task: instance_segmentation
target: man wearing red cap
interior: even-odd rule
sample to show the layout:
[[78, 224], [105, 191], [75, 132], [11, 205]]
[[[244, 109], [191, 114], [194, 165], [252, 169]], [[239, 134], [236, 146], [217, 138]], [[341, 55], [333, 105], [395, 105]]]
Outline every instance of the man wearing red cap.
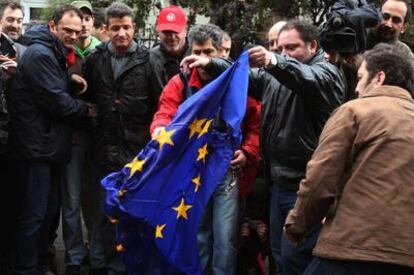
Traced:
[[186, 40], [187, 30], [187, 20], [186, 15], [183, 9], [173, 4], [162, 9], [158, 16], [156, 29], [161, 43], [150, 50], [150, 61], [153, 67], [157, 80], [157, 85], [156, 90], [160, 93], [171, 78], [180, 72], [180, 62], [185, 57], [189, 47]]

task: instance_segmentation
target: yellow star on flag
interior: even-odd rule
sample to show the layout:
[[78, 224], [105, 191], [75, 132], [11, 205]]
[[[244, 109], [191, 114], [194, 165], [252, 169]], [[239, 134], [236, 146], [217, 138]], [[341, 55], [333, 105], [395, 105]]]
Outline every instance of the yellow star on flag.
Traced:
[[130, 178], [138, 171], [142, 171], [144, 165], [146, 161], [144, 160], [139, 160], [138, 157], [135, 157], [132, 162], [129, 163], [125, 165], [125, 167], [130, 168], [130, 173], [129, 178]]
[[199, 138], [204, 134], [208, 132], [209, 126], [210, 128], [212, 121], [213, 123], [213, 119], [209, 120], [205, 123], [205, 124], [201, 131], [199, 132], [198, 137]]
[[116, 251], [119, 252], [123, 252], [125, 249], [123, 245], [122, 244], [118, 244], [117, 246], [116, 244]]
[[179, 206], [171, 208], [176, 211], [177, 211], [177, 219], [180, 219], [178, 218], [183, 217], [184, 219], [188, 219], [187, 215], [187, 211], [191, 208], [192, 208], [192, 205], [186, 205], [184, 199], [185, 198], [182, 198]]
[[166, 131], [164, 127], [157, 136], [152, 139], [156, 141], [159, 143], [160, 147], [161, 150], [164, 145], [165, 144], [174, 145], [173, 141], [172, 141], [171, 137], [175, 131], [175, 130]]
[[201, 184], [200, 179], [200, 175], [199, 173], [198, 177], [192, 179], [192, 182], [196, 185], [195, 190], [195, 192], [197, 192]]
[[166, 225], [167, 224], [162, 224], [164, 225], [157, 225], [156, 228], [155, 234], [155, 238], [164, 238], [163, 234], [162, 233], [163, 230]]
[[198, 149], [198, 154], [197, 161], [202, 160], [203, 160], [204, 163], [205, 161], [206, 156], [208, 153], [207, 144], [204, 145], [204, 146]]
[[119, 190], [118, 193], [118, 197], [120, 198], [124, 196], [127, 191], [126, 189], [122, 189], [124, 190]]
[[188, 138], [192, 138], [193, 135], [202, 131], [202, 126], [206, 119], [199, 119], [201, 120], [195, 119], [190, 125], [189, 127], [190, 131], [190, 137]]

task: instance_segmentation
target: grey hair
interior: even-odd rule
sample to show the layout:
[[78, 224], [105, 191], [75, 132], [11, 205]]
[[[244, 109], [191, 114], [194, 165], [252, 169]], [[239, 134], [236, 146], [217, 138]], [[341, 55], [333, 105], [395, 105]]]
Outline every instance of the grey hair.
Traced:
[[191, 28], [189, 32], [188, 37], [190, 44], [194, 43], [198, 44], [202, 44], [206, 42], [209, 38], [211, 38], [213, 46], [217, 49], [219, 49], [221, 45], [223, 38], [223, 30], [219, 27], [215, 25], [211, 24], [199, 24]]
[[106, 10], [106, 22], [108, 25], [110, 17], [111, 18], [122, 18], [126, 16], [131, 17], [133, 20], [134, 18], [134, 13], [132, 9], [128, 6], [125, 4], [121, 2], [113, 2]]

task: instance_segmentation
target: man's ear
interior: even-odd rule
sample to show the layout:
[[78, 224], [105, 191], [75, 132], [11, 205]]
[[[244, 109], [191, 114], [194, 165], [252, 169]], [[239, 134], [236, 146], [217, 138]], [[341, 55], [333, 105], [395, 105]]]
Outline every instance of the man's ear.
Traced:
[[318, 42], [316, 40], [312, 40], [310, 44], [309, 45], [309, 49], [312, 55], [316, 53], [318, 46]]
[[49, 28], [52, 33], [56, 33], [56, 26], [54, 20], [50, 20], [48, 23]]
[[407, 23], [404, 23], [403, 28], [400, 33], [403, 34], [407, 29], [409, 25], [409, 22], [405, 22]]
[[374, 80], [375, 78], [375, 82], [378, 86], [382, 86], [385, 80], [386, 76], [385, 72], [384, 71], [380, 71], [375, 75]]

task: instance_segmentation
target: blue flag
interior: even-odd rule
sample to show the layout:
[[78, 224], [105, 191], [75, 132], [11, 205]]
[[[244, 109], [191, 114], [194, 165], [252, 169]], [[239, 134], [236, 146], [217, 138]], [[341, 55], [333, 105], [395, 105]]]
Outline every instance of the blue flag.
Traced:
[[[153, 138], [137, 156], [120, 171], [112, 174], [103, 179], [102, 184], [106, 191], [106, 212], [118, 225], [118, 250], [123, 251], [125, 264], [129, 274], [202, 274], [196, 237], [201, 218], [209, 200], [219, 183], [223, 180], [235, 150], [239, 148], [241, 143], [241, 133], [240, 126], [246, 110], [248, 83], [248, 55], [244, 52], [235, 63], [216, 79], [181, 104], [173, 120], [157, 137]], [[214, 127], [217, 116], [227, 124], [227, 131], [219, 131]]]

